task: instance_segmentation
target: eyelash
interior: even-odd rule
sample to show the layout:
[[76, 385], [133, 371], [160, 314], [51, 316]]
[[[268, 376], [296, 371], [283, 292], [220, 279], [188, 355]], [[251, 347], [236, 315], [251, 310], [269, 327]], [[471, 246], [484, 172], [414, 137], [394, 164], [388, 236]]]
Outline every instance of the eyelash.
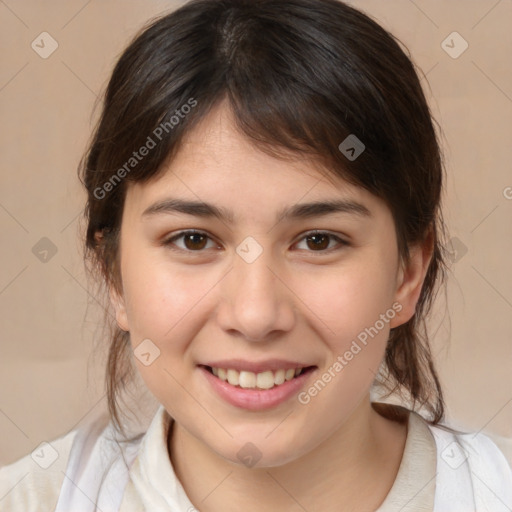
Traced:
[[[197, 251], [176, 247], [174, 242], [179, 239], [192, 234], [202, 235], [213, 241], [213, 239], [205, 232], [197, 230], [184, 230], [163, 241], [163, 245], [168, 247], [172, 250], [188, 253], [196, 253], [201, 254], [207, 249], [195, 250]], [[338, 250], [342, 247], [351, 245], [349, 243], [338, 236], [327, 231], [311, 230], [313, 231], [306, 232], [297, 243], [311, 236], [318, 235], [328, 236], [336, 241], [339, 245], [338, 249], [327, 249], [315, 251], [312, 250], [306, 251], [312, 253], [330, 253], [334, 250]]]

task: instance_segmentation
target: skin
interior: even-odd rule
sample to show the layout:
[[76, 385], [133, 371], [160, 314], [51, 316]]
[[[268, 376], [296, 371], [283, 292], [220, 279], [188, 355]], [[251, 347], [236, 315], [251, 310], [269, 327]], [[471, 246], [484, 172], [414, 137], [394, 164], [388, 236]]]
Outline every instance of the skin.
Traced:
[[[429, 245], [411, 248], [411, 259], [407, 267], [400, 262], [392, 214], [383, 200], [338, 178], [328, 178], [318, 164], [301, 157], [291, 161], [273, 157], [261, 151], [236, 130], [228, 107], [223, 103], [190, 132], [177, 155], [156, 179], [144, 184], [131, 184], [127, 192], [121, 228], [120, 259], [122, 289], [110, 293], [119, 326], [129, 332], [133, 348], [148, 338], [160, 349], [160, 356], [147, 367], [135, 358], [136, 365], [147, 386], [175, 420], [169, 439], [169, 451], [174, 470], [195, 507], [202, 511], [305, 510], [309, 511], [376, 510], [392, 487], [400, 464], [407, 432], [406, 425], [386, 419], [371, 407], [369, 392], [383, 357], [389, 330], [412, 318], [431, 255]], [[277, 358], [305, 362], [318, 368], [308, 378], [305, 390], [344, 354], [358, 334], [378, 320], [397, 301], [402, 310], [305, 406], [294, 397], [267, 411], [247, 411], [224, 402], [209, 385], [197, 365], [211, 360], [236, 357], [251, 361]], [[359, 202], [371, 212], [371, 218], [344, 212], [305, 220], [275, 221], [276, 212], [283, 207], [311, 201], [343, 198]], [[183, 214], [141, 215], [150, 205], [169, 197], [205, 201], [234, 211], [234, 223]], [[260, 243], [263, 253], [249, 265], [235, 250], [248, 235]], [[174, 240], [174, 250], [163, 242], [187, 228], [201, 230], [211, 237], [201, 244], [187, 244], [184, 237]], [[317, 229], [330, 232], [348, 242], [345, 246], [328, 237], [321, 251], [305, 238], [308, 231]], [[243, 465], [236, 454], [249, 441], [262, 453], [257, 465], [250, 468]]]

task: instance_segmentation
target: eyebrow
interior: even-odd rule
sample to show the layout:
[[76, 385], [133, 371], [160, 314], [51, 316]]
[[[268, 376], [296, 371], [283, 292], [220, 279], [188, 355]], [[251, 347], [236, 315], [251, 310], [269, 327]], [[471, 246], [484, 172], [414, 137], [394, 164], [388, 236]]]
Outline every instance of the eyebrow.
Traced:
[[[321, 201], [306, 203], [301, 203], [291, 206], [279, 210], [276, 216], [276, 223], [285, 220], [302, 219], [306, 219], [340, 213], [350, 214], [362, 217], [372, 217], [370, 210], [362, 204], [354, 201], [348, 200], [332, 199], [334, 200]], [[167, 198], [151, 205], [142, 213], [142, 217], [149, 217], [158, 214], [171, 214], [180, 213], [205, 218], [216, 218], [224, 222], [234, 223], [234, 217], [233, 212], [227, 209], [205, 202], [172, 198]]]

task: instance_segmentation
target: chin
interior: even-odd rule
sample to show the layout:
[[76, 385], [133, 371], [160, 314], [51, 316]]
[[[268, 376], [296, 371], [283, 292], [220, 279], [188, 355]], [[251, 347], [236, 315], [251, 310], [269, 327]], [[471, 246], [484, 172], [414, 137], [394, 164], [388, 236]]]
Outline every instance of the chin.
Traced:
[[265, 440], [258, 440], [242, 442], [235, 442], [235, 447], [232, 446], [228, 449], [219, 451], [215, 450], [217, 454], [238, 467], [245, 467], [248, 469], [260, 469], [280, 467], [294, 461], [300, 457], [302, 453], [306, 451], [304, 447], [300, 448], [287, 443], [283, 443], [276, 435], [276, 439], [272, 442]]

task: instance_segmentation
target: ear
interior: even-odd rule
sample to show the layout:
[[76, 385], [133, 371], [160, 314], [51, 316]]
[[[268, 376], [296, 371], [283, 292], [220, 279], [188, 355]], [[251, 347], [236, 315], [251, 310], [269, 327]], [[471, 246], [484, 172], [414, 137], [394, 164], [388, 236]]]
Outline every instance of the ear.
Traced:
[[419, 299], [425, 278], [432, 257], [433, 249], [433, 235], [431, 230], [424, 241], [414, 246], [410, 247], [410, 256], [408, 264], [401, 262], [397, 276], [397, 286], [395, 294], [395, 300], [403, 307], [390, 322], [391, 329], [407, 322], [414, 314], [416, 309], [416, 305]]
[[114, 288], [112, 285], [109, 289], [110, 302], [115, 312], [116, 321], [119, 327], [124, 331], [129, 331], [129, 326], [124, 299]]
[[[124, 299], [120, 293], [116, 290], [114, 284], [110, 284], [108, 286], [110, 302], [115, 311], [116, 321], [119, 327], [124, 331], [129, 331], [128, 321]], [[97, 246], [100, 247], [105, 241], [104, 234], [102, 230], [95, 231], [94, 238]]]

